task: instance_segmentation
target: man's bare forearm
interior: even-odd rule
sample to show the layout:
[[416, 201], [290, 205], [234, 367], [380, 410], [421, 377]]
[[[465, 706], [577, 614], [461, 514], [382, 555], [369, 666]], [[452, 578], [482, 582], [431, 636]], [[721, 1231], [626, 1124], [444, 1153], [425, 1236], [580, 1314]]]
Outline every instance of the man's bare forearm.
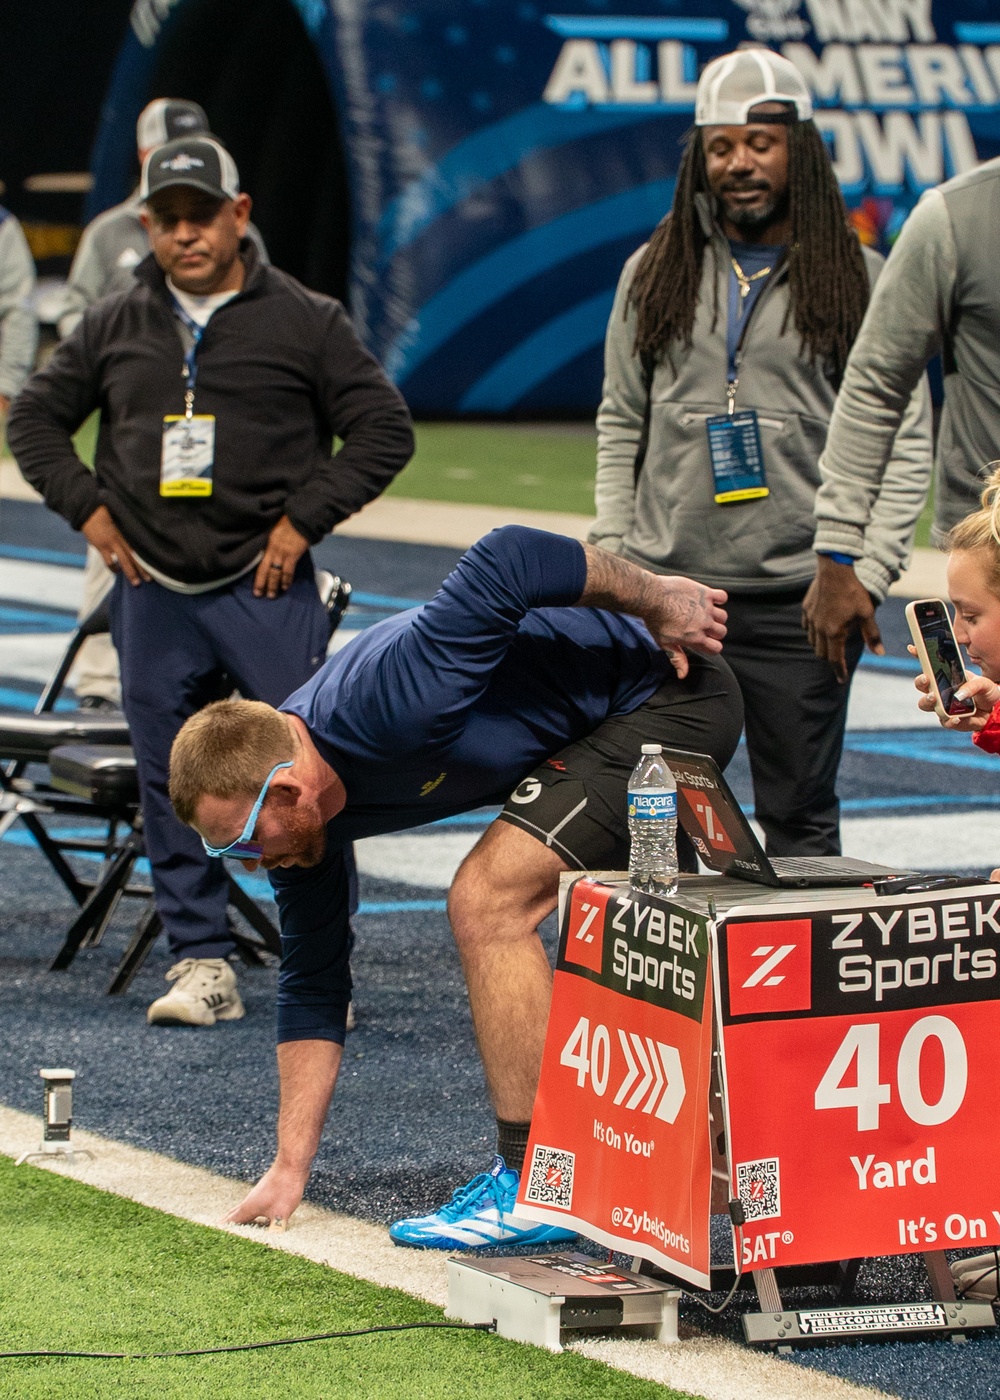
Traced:
[[595, 607], [642, 616], [643, 608], [651, 605], [655, 596], [655, 582], [656, 576], [632, 563], [595, 545], [583, 544], [587, 566], [586, 584], [578, 605]]
[[[660, 647], [673, 655], [674, 649], [686, 647], [711, 654], [721, 651], [726, 618], [723, 606], [727, 594], [687, 578], [656, 575], [596, 546], [585, 544], [584, 548], [587, 565], [586, 583], [577, 605], [597, 607], [634, 616], [643, 620]], [[674, 659], [680, 675], [686, 674], [686, 663], [679, 667]]]
[[277, 1051], [280, 1084], [277, 1165], [308, 1171], [317, 1150], [342, 1059], [342, 1046], [329, 1040], [301, 1040], [281, 1043]]

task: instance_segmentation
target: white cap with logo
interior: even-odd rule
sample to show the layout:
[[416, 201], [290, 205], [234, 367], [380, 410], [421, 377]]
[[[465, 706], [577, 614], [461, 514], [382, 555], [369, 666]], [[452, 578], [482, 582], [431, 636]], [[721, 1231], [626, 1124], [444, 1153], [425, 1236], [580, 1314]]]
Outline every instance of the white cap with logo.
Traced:
[[806, 83], [793, 63], [769, 49], [758, 47], [748, 47], [716, 58], [708, 64], [701, 75], [696, 89], [695, 126], [740, 126], [748, 124], [750, 110], [761, 103], [784, 103], [790, 109], [787, 113], [756, 116], [752, 120], [772, 121], [807, 120], [813, 116], [812, 100]]

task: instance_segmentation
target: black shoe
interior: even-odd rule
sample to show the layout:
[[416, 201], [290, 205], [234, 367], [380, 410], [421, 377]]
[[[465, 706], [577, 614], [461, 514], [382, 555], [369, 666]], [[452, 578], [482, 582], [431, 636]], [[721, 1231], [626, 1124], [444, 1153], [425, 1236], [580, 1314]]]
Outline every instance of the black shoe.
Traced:
[[117, 714], [121, 712], [120, 707], [110, 700], [102, 696], [92, 694], [78, 697], [77, 702], [77, 708], [86, 711]]

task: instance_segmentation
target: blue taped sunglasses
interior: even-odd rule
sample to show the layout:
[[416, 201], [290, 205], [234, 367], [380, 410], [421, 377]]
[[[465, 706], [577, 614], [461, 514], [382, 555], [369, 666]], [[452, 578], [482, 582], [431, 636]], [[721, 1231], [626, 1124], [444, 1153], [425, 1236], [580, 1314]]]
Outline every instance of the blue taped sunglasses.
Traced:
[[212, 857], [230, 856], [242, 860], [260, 859], [263, 853], [261, 845], [251, 839], [271, 781], [279, 770], [293, 766], [294, 760], [286, 760], [275, 765], [267, 776], [245, 825], [239, 836], [232, 842], [221, 848], [210, 845], [202, 836], [203, 845], [207, 854]]

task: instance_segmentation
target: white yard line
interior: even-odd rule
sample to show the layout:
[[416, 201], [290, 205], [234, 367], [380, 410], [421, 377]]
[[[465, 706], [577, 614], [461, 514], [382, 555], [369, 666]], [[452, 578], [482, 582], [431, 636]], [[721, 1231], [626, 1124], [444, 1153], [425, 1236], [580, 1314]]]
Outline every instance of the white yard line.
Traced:
[[72, 632], [61, 632], [0, 635], [0, 676], [18, 679], [43, 685], [48, 681], [65, 652]]
[[10, 602], [16, 601], [76, 611], [82, 598], [83, 570], [74, 567], [0, 558], [0, 599]]
[[[434, 1304], [444, 1305], [447, 1295], [444, 1253], [399, 1249], [390, 1243], [385, 1229], [308, 1204], [301, 1207], [286, 1233], [221, 1225], [221, 1216], [241, 1199], [245, 1187], [237, 1181], [74, 1128], [74, 1145], [94, 1152], [94, 1159], [79, 1158], [72, 1168], [52, 1158], [40, 1165], [101, 1189], [186, 1220], [253, 1239], [384, 1287], [396, 1288]], [[866, 1400], [884, 1394], [690, 1330], [688, 1336], [676, 1346], [664, 1347], [652, 1341], [580, 1340], [572, 1348], [613, 1368], [712, 1400]], [[0, 1153], [14, 1158], [38, 1146], [42, 1120], [0, 1105]]]
[[970, 798], [970, 808], [961, 812], [919, 816], [841, 818], [842, 849], [845, 855], [900, 867], [934, 871], [991, 869], [1000, 865], [1000, 810], [993, 808], [974, 810]]
[[912, 676], [896, 673], [889, 673], [862, 667], [856, 672], [851, 685], [847, 722], [848, 730], [890, 730], [915, 729], [940, 730], [937, 715], [919, 710], [917, 706], [918, 693], [912, 683], [920, 668], [914, 662]]

